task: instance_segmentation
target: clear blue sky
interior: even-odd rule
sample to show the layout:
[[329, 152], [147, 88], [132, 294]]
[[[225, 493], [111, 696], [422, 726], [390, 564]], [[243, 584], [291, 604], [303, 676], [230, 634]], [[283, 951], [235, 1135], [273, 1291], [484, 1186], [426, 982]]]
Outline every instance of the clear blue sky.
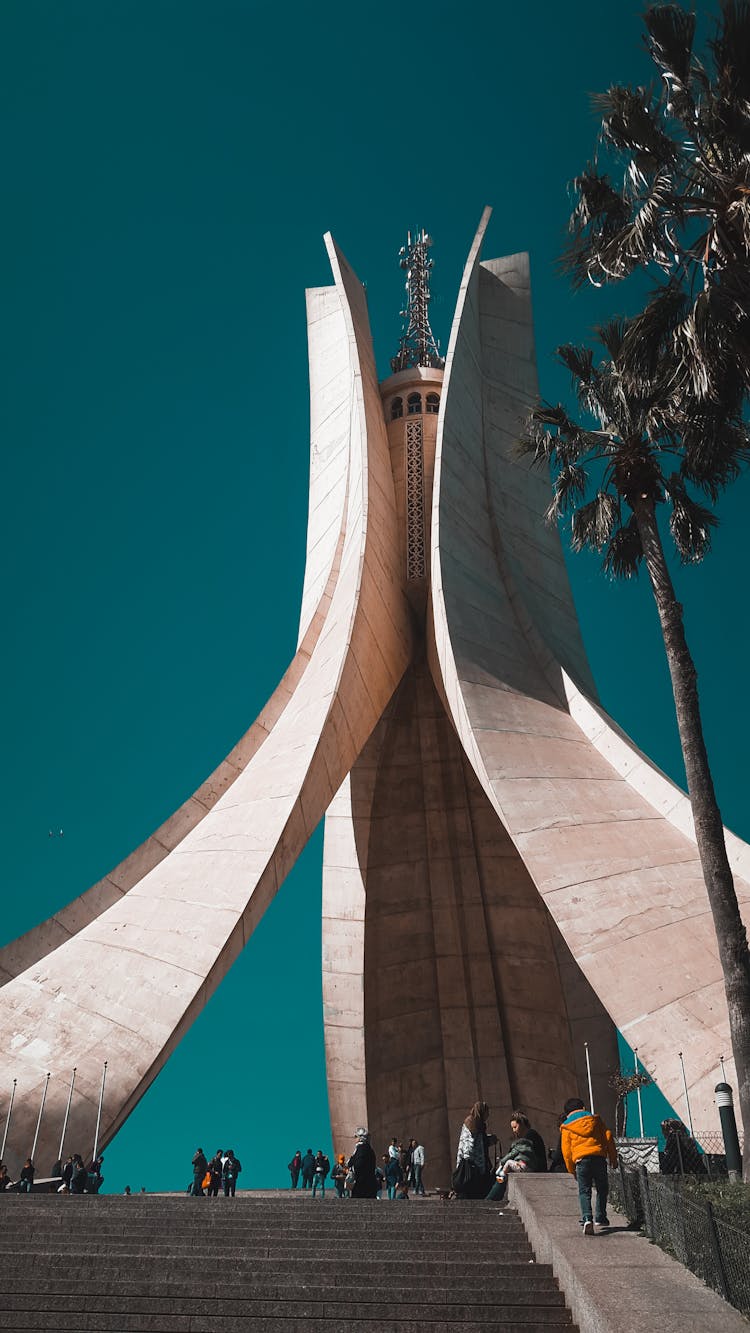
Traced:
[[[3, 581], [2, 749], [3, 942], [30, 927], [107, 872], [189, 795], [251, 723], [293, 654], [304, 560], [308, 459], [308, 412], [304, 288], [330, 281], [321, 236], [330, 227], [367, 288], [381, 374], [397, 344], [402, 289], [396, 254], [408, 226], [426, 225], [435, 237], [433, 326], [445, 347], [461, 268], [483, 204], [496, 207], [485, 254], [531, 250], [541, 383], [548, 398], [568, 393], [551, 353], [627, 303], [625, 291], [573, 295], [555, 270], [568, 210], [566, 182], [588, 160], [596, 130], [587, 95], [611, 82], [651, 77], [640, 39], [640, 2], [556, 4], [264, 6], [247, 1], [5, 0], [0, 17], [3, 206], [0, 375], [4, 456], [0, 567]], [[322, 834], [318, 832], [243, 956], [108, 1153], [107, 1186], [182, 1186], [196, 1145], [234, 1147], [245, 1163], [244, 1184], [286, 1183], [285, 1165], [295, 1147], [329, 1147], [320, 992], [320, 870]], [[714, 557], [678, 578], [701, 682], [706, 728], [725, 821], [748, 837], [744, 763], [750, 730], [744, 690], [749, 644], [742, 535], [749, 488], [744, 480], [724, 503]], [[604, 702], [621, 725], [675, 778], [682, 777], [667, 676], [647, 586], [609, 586], [589, 558], [569, 562], [586, 643]]]

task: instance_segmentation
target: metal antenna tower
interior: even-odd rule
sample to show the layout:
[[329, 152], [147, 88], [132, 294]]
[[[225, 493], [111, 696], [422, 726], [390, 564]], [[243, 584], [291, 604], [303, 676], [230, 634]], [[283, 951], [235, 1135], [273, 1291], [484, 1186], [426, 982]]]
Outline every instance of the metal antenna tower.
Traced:
[[406, 271], [407, 306], [400, 313], [405, 322], [403, 328], [397, 354], [391, 360], [391, 368], [393, 373], [412, 367], [419, 366], [442, 369], [445, 363], [431, 329], [428, 312], [430, 298], [429, 277], [434, 262], [428, 256], [428, 251], [432, 244], [432, 239], [424, 229], [420, 229], [412, 241], [412, 232], [407, 232], [407, 244], [399, 250], [400, 267]]

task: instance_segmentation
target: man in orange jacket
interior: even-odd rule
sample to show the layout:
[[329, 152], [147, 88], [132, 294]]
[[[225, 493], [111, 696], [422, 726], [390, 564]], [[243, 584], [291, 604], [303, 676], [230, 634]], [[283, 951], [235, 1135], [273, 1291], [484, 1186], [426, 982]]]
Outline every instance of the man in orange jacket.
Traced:
[[[584, 1102], [578, 1098], [571, 1098], [564, 1104], [565, 1118], [561, 1125], [561, 1150], [568, 1172], [577, 1178], [584, 1236], [593, 1235], [595, 1230], [603, 1230], [608, 1227], [607, 1208], [608, 1188], [607, 1163], [617, 1166], [617, 1152], [612, 1134], [599, 1116], [586, 1111]], [[592, 1186], [596, 1188], [596, 1216], [592, 1217]]]

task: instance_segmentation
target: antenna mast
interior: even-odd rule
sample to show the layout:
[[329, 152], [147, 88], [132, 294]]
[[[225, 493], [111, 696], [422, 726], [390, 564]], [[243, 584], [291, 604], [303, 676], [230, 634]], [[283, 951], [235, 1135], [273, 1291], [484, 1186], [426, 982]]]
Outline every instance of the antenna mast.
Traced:
[[431, 367], [442, 370], [445, 363], [439, 352], [439, 345], [434, 338], [430, 325], [428, 311], [430, 298], [429, 277], [434, 262], [428, 256], [428, 251], [432, 244], [432, 239], [424, 229], [419, 229], [413, 241], [411, 232], [407, 232], [407, 244], [399, 250], [400, 267], [407, 272], [406, 284], [407, 306], [400, 313], [405, 322], [403, 328], [397, 354], [391, 359], [391, 368], [393, 373], [416, 366]]

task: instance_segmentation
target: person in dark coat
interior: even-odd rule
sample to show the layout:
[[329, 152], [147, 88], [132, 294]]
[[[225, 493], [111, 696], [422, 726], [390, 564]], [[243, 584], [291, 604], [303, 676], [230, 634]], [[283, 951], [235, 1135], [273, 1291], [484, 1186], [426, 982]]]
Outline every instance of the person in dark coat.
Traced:
[[73, 1168], [70, 1189], [70, 1194], [83, 1194], [86, 1190], [88, 1182], [88, 1173], [84, 1165], [82, 1157], [78, 1154], [74, 1154], [73, 1159]]
[[103, 1154], [99, 1154], [92, 1159], [87, 1169], [87, 1182], [86, 1189], [89, 1194], [98, 1194], [104, 1179], [101, 1168], [104, 1160]]
[[205, 1197], [202, 1183], [208, 1168], [208, 1163], [202, 1148], [198, 1148], [192, 1160], [193, 1176], [193, 1183], [191, 1192], [194, 1197]]
[[510, 1124], [513, 1140], [511, 1148], [500, 1160], [496, 1169], [496, 1180], [486, 1197], [493, 1202], [504, 1198], [508, 1173], [514, 1172], [544, 1172], [547, 1168], [545, 1145], [539, 1134], [531, 1128], [528, 1118], [521, 1111], [514, 1111]]
[[303, 1190], [311, 1188], [315, 1173], [315, 1158], [310, 1147], [301, 1160], [302, 1186]]
[[237, 1179], [242, 1169], [241, 1163], [234, 1153], [232, 1149], [229, 1149], [223, 1162], [223, 1184], [225, 1197], [235, 1197], [236, 1185]]
[[210, 1182], [207, 1193], [209, 1197], [218, 1197], [219, 1191], [222, 1184], [223, 1174], [224, 1154], [221, 1148], [216, 1151], [214, 1156], [208, 1164], [207, 1169], [210, 1178]]
[[389, 1158], [385, 1167], [385, 1177], [387, 1188], [388, 1198], [392, 1201], [396, 1196], [397, 1187], [403, 1183], [405, 1178], [401, 1164], [398, 1158]]
[[373, 1199], [377, 1197], [376, 1158], [375, 1153], [370, 1144], [368, 1130], [360, 1126], [356, 1132], [357, 1145], [354, 1152], [346, 1165], [353, 1170], [355, 1178], [351, 1193], [351, 1198], [369, 1198]]
[[66, 1159], [61, 1170], [61, 1183], [57, 1191], [63, 1193], [70, 1192], [72, 1178], [74, 1167], [73, 1158], [70, 1154]]
[[562, 1151], [560, 1127], [566, 1117], [563, 1112], [557, 1117], [558, 1129], [557, 1143], [554, 1148], [549, 1149], [548, 1170], [553, 1173], [563, 1173], [567, 1171]]
[[301, 1151], [298, 1149], [288, 1165], [291, 1177], [291, 1190], [297, 1190], [299, 1178], [302, 1164], [302, 1158]]
[[660, 1164], [662, 1172], [668, 1174], [692, 1174], [703, 1175], [706, 1171], [705, 1162], [696, 1141], [692, 1138], [684, 1124], [677, 1119], [669, 1119], [662, 1122], [661, 1129], [665, 1139], [665, 1149], [660, 1155]]
[[512, 1113], [510, 1124], [511, 1132], [514, 1138], [523, 1134], [532, 1144], [534, 1148], [536, 1161], [533, 1169], [537, 1172], [546, 1172], [548, 1168], [547, 1163], [547, 1149], [543, 1139], [537, 1130], [533, 1128], [524, 1112], [516, 1110]]
[[29, 1156], [26, 1160], [20, 1174], [19, 1183], [18, 1187], [20, 1192], [31, 1192], [33, 1187], [35, 1171], [31, 1158]]

